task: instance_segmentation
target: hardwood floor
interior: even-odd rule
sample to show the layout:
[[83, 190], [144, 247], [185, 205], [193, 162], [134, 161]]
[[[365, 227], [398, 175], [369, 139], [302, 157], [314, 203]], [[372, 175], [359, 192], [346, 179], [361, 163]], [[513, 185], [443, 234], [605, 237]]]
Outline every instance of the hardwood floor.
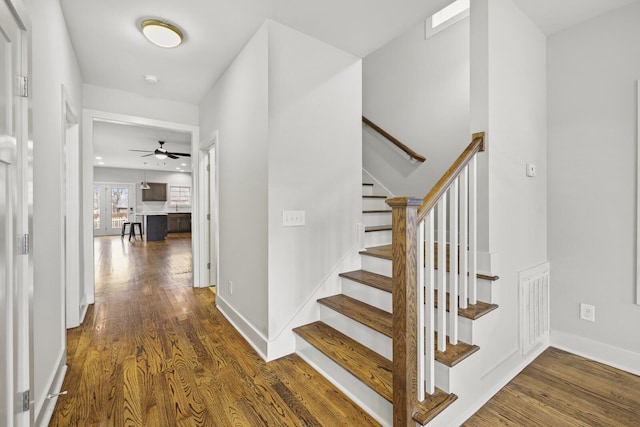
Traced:
[[293, 355], [266, 364], [215, 308], [215, 294], [209, 289], [192, 289], [191, 284], [191, 242], [189, 234], [170, 234], [167, 241], [148, 242], [121, 240], [120, 236], [95, 238], [96, 270], [96, 303], [89, 308], [83, 325], [68, 332], [68, 370], [62, 389], [69, 393], [59, 397], [50, 426], [360, 426], [375, 426], [379, 425], [297, 356]]
[[523, 426], [604, 426], [608, 427], [621, 426], [640, 426], [640, 377], [583, 358], [554, 348], [549, 348], [506, 386], [463, 425], [468, 427]]

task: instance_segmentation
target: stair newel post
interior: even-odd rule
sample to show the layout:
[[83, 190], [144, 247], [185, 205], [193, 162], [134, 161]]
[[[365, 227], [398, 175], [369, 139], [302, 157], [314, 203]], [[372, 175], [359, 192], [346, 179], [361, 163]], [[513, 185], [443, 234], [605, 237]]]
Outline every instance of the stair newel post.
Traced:
[[385, 201], [392, 209], [392, 222], [393, 226], [392, 237], [393, 272], [392, 276], [393, 322], [393, 427], [402, 427], [415, 426], [412, 416], [418, 402], [417, 389], [417, 344], [418, 324], [416, 303], [417, 299], [417, 271], [418, 267], [417, 252], [417, 210], [424, 200], [412, 198], [395, 198]]

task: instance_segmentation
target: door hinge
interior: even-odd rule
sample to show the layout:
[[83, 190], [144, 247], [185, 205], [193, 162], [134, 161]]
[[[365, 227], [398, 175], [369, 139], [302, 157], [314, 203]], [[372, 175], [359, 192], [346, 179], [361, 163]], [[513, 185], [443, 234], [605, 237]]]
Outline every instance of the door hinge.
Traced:
[[22, 254], [25, 255], [29, 255], [29, 253], [30, 247], [29, 249], [30, 242], [30, 238], [29, 234], [25, 234], [23, 238], [23, 243]]
[[210, 271], [211, 267], [211, 263], [209, 263], [211, 262], [207, 263], [207, 269], [209, 269]]
[[28, 412], [30, 408], [30, 390], [27, 390], [21, 393], [22, 407], [22, 411], [24, 412]]
[[17, 76], [17, 96], [21, 97], [26, 98], [29, 96], [29, 77], [27, 76]]

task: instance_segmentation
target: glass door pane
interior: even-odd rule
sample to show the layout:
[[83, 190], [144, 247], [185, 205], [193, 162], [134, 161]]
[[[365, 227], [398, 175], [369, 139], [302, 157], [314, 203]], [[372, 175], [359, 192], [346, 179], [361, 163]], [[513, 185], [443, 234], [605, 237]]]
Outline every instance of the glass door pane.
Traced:
[[93, 189], [93, 230], [100, 230], [101, 226], [101, 214], [100, 216], [101, 208], [101, 203], [100, 186], [94, 186]]
[[129, 201], [128, 193], [129, 191], [128, 187], [112, 187], [110, 192], [111, 198], [111, 228], [116, 231], [120, 231], [124, 222], [128, 221]]

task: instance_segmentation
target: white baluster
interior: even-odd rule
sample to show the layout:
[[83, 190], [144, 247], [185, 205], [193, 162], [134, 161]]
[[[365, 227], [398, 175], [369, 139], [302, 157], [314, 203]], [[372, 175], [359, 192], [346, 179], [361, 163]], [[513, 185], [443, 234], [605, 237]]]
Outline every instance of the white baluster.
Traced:
[[459, 302], [459, 306], [464, 309], [468, 307], [467, 303], [468, 297], [468, 222], [469, 218], [468, 211], [469, 207], [468, 200], [468, 168], [466, 165], [460, 175], [460, 234], [459, 238], [460, 242], [460, 270], [459, 278], [460, 282], [459, 287], [460, 292]]
[[446, 280], [446, 254], [447, 240], [446, 235], [447, 229], [446, 225], [447, 219], [447, 193], [445, 193], [437, 204], [438, 224], [438, 270], [437, 279], [438, 301], [438, 350], [442, 352], [446, 351], [446, 295], [447, 291]]
[[435, 273], [434, 254], [434, 214], [433, 209], [425, 219], [425, 253], [426, 257], [425, 274], [425, 286], [424, 290], [425, 300], [425, 304], [424, 308], [425, 314], [425, 321], [426, 341], [425, 356], [426, 388], [427, 393], [433, 394], [435, 390], [435, 359], [434, 336], [435, 325], [434, 322], [434, 288]]
[[418, 399], [420, 402], [425, 394], [427, 376], [426, 369], [426, 345], [425, 338], [427, 310], [425, 303], [425, 269], [424, 265], [425, 255], [425, 222], [423, 221], [418, 225], [417, 242], [417, 312], [417, 346], [418, 368], [417, 378], [418, 388]]
[[458, 212], [459, 206], [458, 191], [459, 187], [458, 178], [453, 182], [449, 191], [450, 195], [449, 238], [449, 332], [449, 342], [455, 346], [458, 342], [458, 218]]
[[477, 168], [476, 155], [469, 162], [469, 234], [469, 304], [477, 304], [477, 185], [476, 174]]

